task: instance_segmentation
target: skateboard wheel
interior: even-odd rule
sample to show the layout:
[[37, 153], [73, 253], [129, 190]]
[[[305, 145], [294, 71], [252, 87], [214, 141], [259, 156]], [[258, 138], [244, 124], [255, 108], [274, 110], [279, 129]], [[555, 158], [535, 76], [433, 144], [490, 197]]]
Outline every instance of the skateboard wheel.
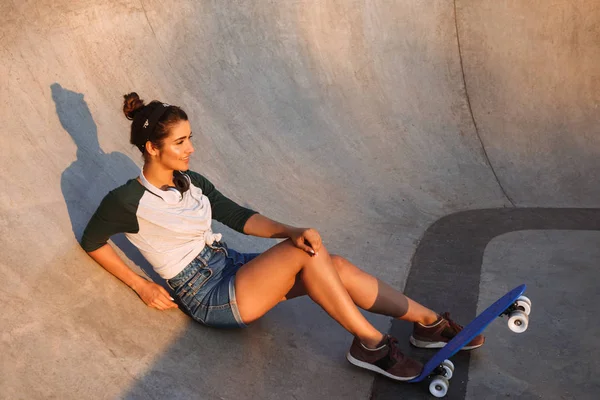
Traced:
[[526, 296], [522, 296], [524, 295], [518, 297], [520, 298], [517, 298], [517, 301], [523, 301], [527, 303], [531, 306], [532, 303], [530, 299]]
[[454, 370], [454, 364], [449, 360], [447, 359], [443, 361], [441, 365], [445, 372], [445, 377], [448, 381], [449, 380], [452, 378]]
[[516, 333], [521, 333], [526, 331], [528, 326], [528, 321], [529, 319], [527, 314], [522, 311], [518, 310], [510, 313], [508, 321], [508, 326], [510, 330]]
[[531, 306], [532, 304], [530, 299], [525, 296], [521, 296], [516, 300], [516, 304], [518, 308], [525, 312], [525, 314], [530, 315], [531, 310]]
[[517, 301], [516, 304], [517, 309], [523, 311], [526, 315], [530, 315], [531, 310], [531, 306], [527, 303], [522, 301]]
[[429, 390], [432, 395], [437, 398], [442, 398], [447, 394], [449, 386], [449, 381], [445, 377], [439, 376], [435, 376], [430, 383]]

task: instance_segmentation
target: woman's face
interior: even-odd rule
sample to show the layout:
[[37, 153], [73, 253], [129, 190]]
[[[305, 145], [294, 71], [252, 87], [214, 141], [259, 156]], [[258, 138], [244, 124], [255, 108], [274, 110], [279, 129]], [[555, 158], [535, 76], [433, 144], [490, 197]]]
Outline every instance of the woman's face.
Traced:
[[169, 136], [165, 138], [160, 149], [155, 149], [156, 153], [155, 160], [159, 162], [165, 167], [172, 170], [180, 170], [184, 171], [189, 169], [189, 158], [194, 151], [194, 148], [191, 141], [192, 135], [190, 122], [182, 120], [170, 128]]

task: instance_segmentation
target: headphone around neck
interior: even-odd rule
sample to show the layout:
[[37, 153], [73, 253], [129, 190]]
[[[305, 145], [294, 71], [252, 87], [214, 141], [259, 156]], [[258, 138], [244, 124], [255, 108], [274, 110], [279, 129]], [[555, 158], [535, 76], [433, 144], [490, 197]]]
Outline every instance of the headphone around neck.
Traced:
[[182, 200], [185, 192], [189, 190], [191, 183], [191, 181], [188, 175], [180, 171], [174, 171], [173, 178], [174, 186], [167, 186], [162, 188], [158, 188], [150, 183], [145, 177], [142, 170], [140, 174], [140, 178], [142, 185], [152, 193], [165, 200], [169, 204], [176, 204]]
[[182, 194], [189, 190], [190, 186], [190, 179], [188, 175], [180, 171], [174, 171], [173, 180], [176, 189]]

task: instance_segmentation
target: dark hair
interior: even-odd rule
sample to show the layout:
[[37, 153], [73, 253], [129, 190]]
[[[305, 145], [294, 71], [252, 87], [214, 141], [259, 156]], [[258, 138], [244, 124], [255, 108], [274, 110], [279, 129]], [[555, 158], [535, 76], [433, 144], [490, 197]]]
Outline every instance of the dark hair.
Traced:
[[[124, 95], [124, 100], [123, 111], [127, 119], [132, 120], [130, 139], [130, 143], [134, 145], [146, 156], [145, 145], [147, 141], [152, 142], [156, 147], [161, 148], [165, 139], [169, 134], [170, 128], [181, 121], [188, 121], [188, 116], [179, 106], [167, 105], [155, 100], [146, 105], [139, 97], [137, 93], [133, 92], [128, 94]], [[143, 129], [144, 125], [150, 117], [159, 107], [167, 107], [158, 120], [154, 129], [147, 133]]]

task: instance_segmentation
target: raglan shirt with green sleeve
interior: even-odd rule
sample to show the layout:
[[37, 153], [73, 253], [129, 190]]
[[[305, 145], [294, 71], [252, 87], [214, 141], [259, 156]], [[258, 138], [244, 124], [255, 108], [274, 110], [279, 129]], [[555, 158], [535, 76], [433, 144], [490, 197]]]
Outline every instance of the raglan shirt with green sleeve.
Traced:
[[154, 187], [146, 188], [136, 179], [132, 179], [107, 194], [90, 220], [81, 239], [81, 246], [85, 251], [90, 252], [104, 246], [112, 234], [123, 233], [136, 246], [161, 277], [165, 279], [173, 278], [191, 262], [206, 245], [220, 239], [220, 235], [212, 232], [211, 225], [214, 219], [241, 233], [246, 221], [257, 212], [240, 206], [220, 193], [208, 179], [194, 171], [185, 171], [191, 181], [190, 189], [183, 193], [181, 200], [175, 204], [165, 201], [160, 189]]

